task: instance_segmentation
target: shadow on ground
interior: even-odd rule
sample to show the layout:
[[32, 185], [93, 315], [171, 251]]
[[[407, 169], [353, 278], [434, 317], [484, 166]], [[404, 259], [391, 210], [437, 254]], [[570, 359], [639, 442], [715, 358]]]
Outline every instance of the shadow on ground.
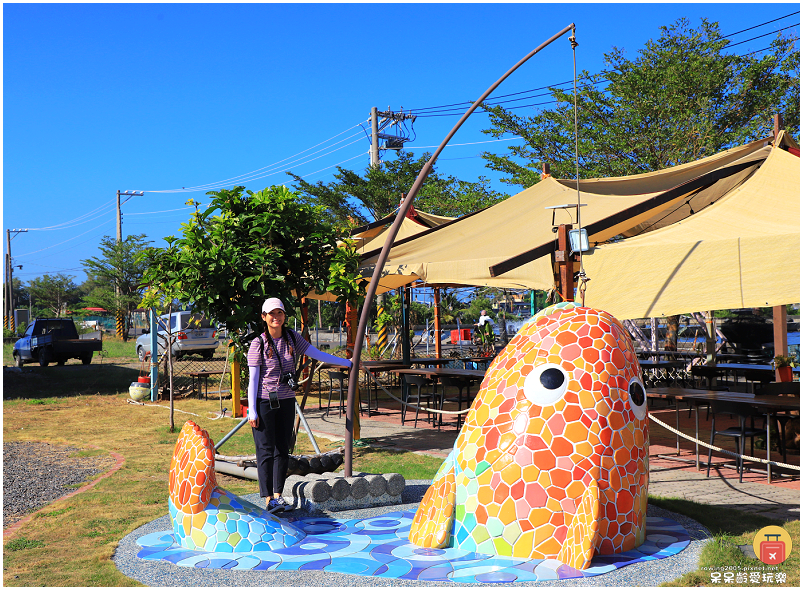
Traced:
[[3, 399], [33, 399], [55, 397], [68, 397], [80, 395], [116, 395], [127, 392], [131, 383], [137, 380], [140, 371], [123, 365], [94, 363], [89, 365], [67, 365], [61, 366], [53, 365], [46, 367], [27, 365], [20, 369], [13, 367], [3, 367]]

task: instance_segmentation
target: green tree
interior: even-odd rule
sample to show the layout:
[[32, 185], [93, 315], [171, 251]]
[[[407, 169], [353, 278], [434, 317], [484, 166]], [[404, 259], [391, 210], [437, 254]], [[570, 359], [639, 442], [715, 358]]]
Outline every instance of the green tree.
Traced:
[[331, 260], [337, 252], [336, 240], [340, 232], [331, 224], [323, 220], [321, 208], [303, 203], [297, 194], [282, 186], [274, 186], [255, 193], [237, 185], [234, 189], [208, 192], [212, 199], [208, 208], [201, 212], [198, 203], [188, 223], [182, 225], [182, 237], [167, 236], [167, 248], [147, 248], [140, 258], [148, 265], [143, 278], [148, 287], [144, 303], [149, 306], [162, 300], [165, 294], [186, 303], [192, 303], [194, 308], [225, 324], [236, 342], [249, 326], [258, 325], [262, 303], [266, 297], [280, 297], [287, 308], [287, 315], [292, 315], [299, 300], [313, 290], [324, 292], [329, 284]]
[[69, 306], [80, 302], [81, 290], [73, 281], [74, 276], [58, 273], [51, 275], [45, 275], [31, 280], [28, 286], [28, 291], [35, 305], [40, 309], [44, 309], [48, 315], [55, 317], [62, 317], [66, 312]]
[[462, 313], [462, 321], [469, 323], [476, 324], [481, 314], [480, 312], [485, 309], [487, 311], [487, 315], [494, 320], [496, 319], [496, 315], [492, 308], [493, 300], [485, 295], [478, 295], [472, 299], [467, 307]]
[[24, 284], [20, 279], [12, 277], [12, 290], [14, 303], [15, 307], [27, 307], [29, 303], [29, 294], [28, 290]]
[[[142, 282], [146, 264], [138, 258], [150, 242], [144, 234], [128, 236], [119, 242], [109, 236], [102, 237], [99, 248], [101, 255], [81, 261], [89, 280], [85, 284], [88, 290], [83, 300], [84, 307], [101, 307], [115, 315], [119, 314], [129, 319], [132, 312], [139, 307], [142, 296]], [[127, 341], [130, 321], [125, 321], [123, 325], [123, 340]]]
[[[633, 60], [626, 58], [623, 49], [615, 48], [605, 55], [606, 70], [597, 76], [582, 72], [577, 101], [580, 175], [586, 178], [627, 175], [653, 171], [691, 161], [771, 134], [774, 114], [782, 112], [787, 132], [796, 132], [800, 123], [800, 52], [795, 46], [796, 37], [780, 37], [772, 42], [769, 51], [748, 55], [737, 55], [725, 50], [731, 41], [722, 38], [717, 24], [703, 20], [698, 28], [691, 28], [687, 19], [680, 19], [674, 24], [662, 28], [658, 39], [648, 41]], [[516, 115], [501, 107], [485, 107], [490, 114], [491, 128], [483, 131], [496, 138], [509, 134], [521, 137], [523, 142], [508, 147], [509, 155], [483, 154], [489, 168], [503, 173], [502, 182], [527, 187], [539, 182], [542, 163], [549, 163], [553, 177], [575, 178], [573, 93], [557, 88], [550, 88], [558, 106], [529, 117]]]
[[459, 314], [467, 306], [462, 302], [458, 298], [455, 291], [444, 288], [440, 289], [440, 315], [442, 323], [447, 324], [451, 324], [456, 322], [456, 318]]
[[[426, 152], [415, 160], [413, 152], [400, 151], [395, 158], [386, 161], [375, 167], [368, 167], [363, 175], [337, 166], [338, 173], [334, 174], [335, 180], [327, 183], [320, 181], [313, 185], [292, 172], [287, 173], [296, 181], [295, 189], [301, 192], [307, 200], [324, 207], [330, 219], [343, 223], [364, 224], [386, 216], [398, 207], [401, 194], [409, 191], [420, 171], [432, 154]], [[429, 175], [415, 200], [415, 207], [432, 214], [455, 217], [487, 207], [507, 197], [490, 189], [488, 180], [481, 176], [477, 182], [462, 181], [452, 176], [438, 174], [434, 168]]]

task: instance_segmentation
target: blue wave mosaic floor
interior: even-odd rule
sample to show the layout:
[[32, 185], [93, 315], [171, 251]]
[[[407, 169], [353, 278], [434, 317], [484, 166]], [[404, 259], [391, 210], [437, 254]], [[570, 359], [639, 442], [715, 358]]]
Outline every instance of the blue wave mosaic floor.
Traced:
[[272, 551], [255, 551], [244, 553], [207, 552], [188, 550], [176, 544], [172, 532], [164, 531], [144, 535], [137, 540], [140, 550], [137, 557], [146, 560], [163, 560], [184, 567], [244, 570], [319, 571], [408, 580], [471, 583], [503, 583], [554, 580], [598, 576], [635, 563], [667, 558], [680, 552], [690, 544], [690, 537], [682, 526], [671, 519], [647, 516], [647, 539], [638, 549], [611, 556], [597, 556], [586, 571], [575, 570], [555, 560], [524, 560], [486, 555], [455, 549], [424, 549], [408, 543], [408, 535], [415, 512], [402, 511], [365, 519], [339, 520], [327, 517], [285, 518], [289, 522], [305, 531], [307, 537], [293, 546]]

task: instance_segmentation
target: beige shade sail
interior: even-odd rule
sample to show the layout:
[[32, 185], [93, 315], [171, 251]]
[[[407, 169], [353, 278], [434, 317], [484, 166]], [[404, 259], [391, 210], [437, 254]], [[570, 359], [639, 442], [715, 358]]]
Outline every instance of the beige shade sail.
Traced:
[[672, 315], [690, 311], [783, 305], [800, 301], [800, 283], [794, 270], [800, 246], [800, 158], [794, 140], [782, 134], [778, 139], [779, 149], [772, 149], [763, 164], [745, 181], [734, 187], [712, 205], [669, 226], [617, 243], [600, 246], [584, 256], [584, 268], [590, 279], [586, 293], [585, 305], [605, 310], [621, 319]]
[[[425, 212], [416, 210], [412, 207], [409, 216], [404, 218], [398, 231], [396, 240], [409, 238], [435, 227], [451, 222], [456, 218], [435, 215]], [[358, 252], [362, 254], [367, 251], [384, 246], [387, 233], [395, 219], [395, 215], [393, 214], [368, 225], [366, 229], [358, 232], [351, 236], [356, 242]], [[404, 275], [383, 273], [377, 291], [377, 295], [383, 293], [394, 290], [416, 280], [417, 275]], [[319, 299], [327, 301], [335, 301], [336, 297], [330, 293], [320, 294], [313, 292], [308, 295], [308, 299]], [[362, 273], [371, 281], [372, 274], [371, 269], [363, 269]]]
[[[551, 256], [538, 256], [494, 277], [491, 268], [525, 252], [538, 248], [549, 253], [553, 251], [553, 224], [576, 223], [576, 208], [552, 209], [547, 208], [578, 204], [578, 195], [574, 182], [547, 177], [537, 184], [487, 209], [427, 231], [404, 241], [398, 240], [391, 251], [383, 274], [419, 279], [427, 285], [466, 285], [505, 288], [550, 289], [554, 283]], [[673, 223], [690, 215], [690, 208], [680, 206], [691, 196], [699, 197], [692, 211], [698, 211], [747, 178], [768, 155], [764, 141], [757, 141], [687, 164], [657, 172], [620, 178], [580, 181], [581, 223], [585, 228], [597, 223], [597, 231], [590, 232], [589, 242], [602, 242], [642, 225], [649, 232], [660, 226], [658, 220], [666, 216]], [[379, 248], [365, 254], [363, 262], [366, 272], [377, 262]], [[690, 181], [714, 175], [720, 176], [693, 185]]]

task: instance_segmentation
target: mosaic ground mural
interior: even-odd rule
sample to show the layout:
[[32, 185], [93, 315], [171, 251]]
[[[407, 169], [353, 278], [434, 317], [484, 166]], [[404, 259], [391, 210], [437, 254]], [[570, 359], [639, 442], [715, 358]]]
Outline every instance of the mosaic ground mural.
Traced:
[[312, 570], [407, 580], [432, 581], [448, 581], [464, 583], [501, 583], [552, 580], [597, 576], [631, 564], [662, 559], [677, 554], [691, 542], [683, 527], [671, 519], [647, 517], [647, 538], [637, 549], [610, 556], [596, 556], [588, 568], [580, 571], [553, 559], [533, 559], [527, 560], [481, 554], [456, 548], [439, 549], [421, 548], [409, 543], [408, 538], [414, 512], [394, 512], [363, 520], [342, 520], [314, 517], [281, 519], [302, 532], [305, 537], [293, 546], [266, 551], [224, 552], [189, 550], [177, 544], [173, 533], [168, 531], [152, 533], [139, 538], [137, 542], [142, 548], [137, 556], [146, 560], [163, 560], [184, 567], [248, 570]]

